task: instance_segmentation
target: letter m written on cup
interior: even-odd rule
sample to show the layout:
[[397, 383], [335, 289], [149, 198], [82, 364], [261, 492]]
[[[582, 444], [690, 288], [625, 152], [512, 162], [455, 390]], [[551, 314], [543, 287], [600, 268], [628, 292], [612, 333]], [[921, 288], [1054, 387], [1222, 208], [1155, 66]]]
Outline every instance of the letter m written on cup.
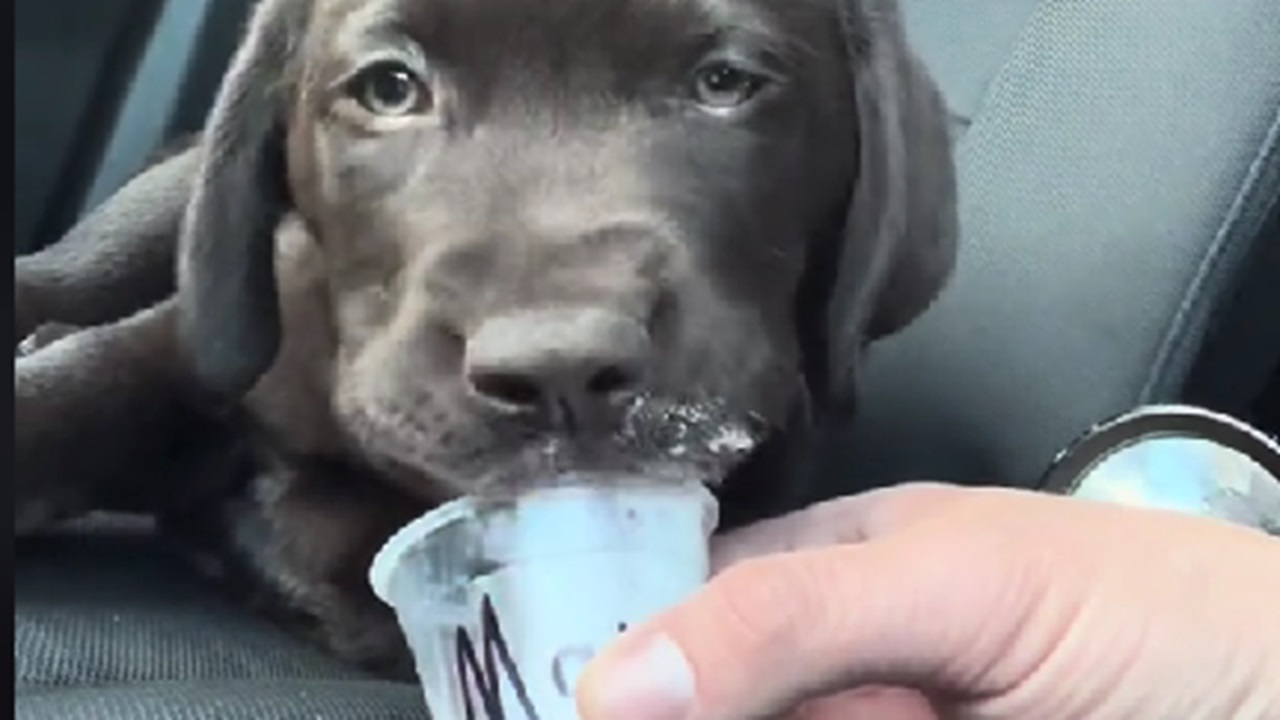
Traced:
[[465, 628], [459, 627], [456, 633], [456, 672], [460, 682], [466, 720], [480, 720], [476, 713], [477, 699], [487, 720], [516, 720], [515, 716], [508, 717], [502, 698], [502, 681], [506, 682], [515, 693], [524, 720], [542, 720], [529, 697], [525, 683], [517, 666], [512, 657], [495, 610], [489, 597], [485, 596], [481, 606], [480, 641], [480, 653]]

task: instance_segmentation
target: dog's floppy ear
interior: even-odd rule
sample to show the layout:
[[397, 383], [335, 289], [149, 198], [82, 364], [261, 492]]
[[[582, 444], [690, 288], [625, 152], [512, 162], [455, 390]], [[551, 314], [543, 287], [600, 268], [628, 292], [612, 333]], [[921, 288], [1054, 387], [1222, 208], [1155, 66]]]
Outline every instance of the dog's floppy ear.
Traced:
[[284, 143], [285, 112], [292, 95], [290, 77], [295, 65], [295, 54], [310, 13], [312, 0], [263, 0], [254, 11], [245, 37], [216, 96], [203, 136], [201, 165], [184, 222], [178, 257], [179, 335], [184, 352], [204, 389], [219, 396], [235, 398], [246, 393], [272, 363], [280, 345], [281, 327], [274, 270], [274, 233], [289, 204]]
[[836, 277], [828, 298], [826, 336], [827, 395], [838, 403], [851, 400], [861, 350], [870, 341], [900, 330], [928, 308], [946, 283], [955, 264], [957, 236], [955, 177], [945, 104], [931, 77], [908, 47], [895, 0], [838, 0], [857, 112], [858, 160], [849, 211], [846, 216]]

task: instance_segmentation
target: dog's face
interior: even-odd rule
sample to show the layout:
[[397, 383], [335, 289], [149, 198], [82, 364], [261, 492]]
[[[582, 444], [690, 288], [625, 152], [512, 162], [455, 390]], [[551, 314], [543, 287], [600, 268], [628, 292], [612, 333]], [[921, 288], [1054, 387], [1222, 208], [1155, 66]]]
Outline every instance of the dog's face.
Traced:
[[[665, 406], [715, 406], [729, 422], [749, 415], [780, 427], [803, 391], [795, 302], [809, 239], [842, 218], [853, 163], [851, 90], [834, 60], [842, 51], [833, 15], [815, 3], [772, 0], [578, 0], [556, 5], [524, 0], [379, 0], [336, 3], [312, 17], [290, 135], [291, 191], [324, 254], [338, 343], [333, 398], [340, 421], [369, 455], [460, 486], [498, 471], [528, 472], [529, 455], [555, 442], [560, 464], [654, 462], [666, 447], [616, 453], [617, 435], [633, 417], [639, 398]], [[700, 454], [690, 445], [678, 465]]]
[[[830, 392], [829, 297], [841, 281], [868, 298], [890, 292], [904, 241], [874, 237], [898, 218], [866, 220], [866, 239], [851, 238], [851, 199], [882, 152], [867, 152], [868, 111], [851, 78], [847, 30], [832, 0], [315, 0], [267, 0], [281, 16], [296, 13], [287, 37], [270, 38], [271, 7], [258, 13], [258, 45], [288, 47], [289, 89], [278, 111], [282, 152], [288, 204], [302, 219], [320, 257], [332, 335], [330, 400], [339, 426], [366, 459], [397, 477], [467, 492], [553, 469], [725, 473], [749, 451], [761, 430], [786, 428], [805, 412], [807, 392]], [[946, 268], [908, 271], [904, 304], [924, 307], [950, 268], [950, 238], [930, 238]], [[219, 122], [244, 125], [232, 74], [210, 132], [217, 143]], [[875, 303], [850, 296], [858, 329], [876, 320]], [[198, 296], [190, 306], [197, 325], [208, 312]], [[186, 261], [187, 278], [214, 266]], [[850, 282], [838, 270], [852, 262], [860, 268]], [[201, 197], [196, 197], [191, 224], [199, 232]]]

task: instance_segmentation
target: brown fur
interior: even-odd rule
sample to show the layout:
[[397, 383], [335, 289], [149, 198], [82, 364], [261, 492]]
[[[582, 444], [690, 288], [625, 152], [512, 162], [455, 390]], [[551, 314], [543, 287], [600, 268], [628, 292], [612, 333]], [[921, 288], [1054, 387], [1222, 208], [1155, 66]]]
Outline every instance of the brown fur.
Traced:
[[[273, 607], [293, 609], [339, 655], [389, 671], [406, 671], [404, 649], [392, 620], [365, 585], [364, 572], [376, 547], [405, 520], [458, 493], [505, 493], [541, 474], [564, 468], [727, 475], [719, 491], [729, 525], [781, 510], [807, 496], [789, 471], [823, 421], [851, 409], [859, 359], [867, 342], [900, 329], [927, 307], [949, 276], [955, 253], [954, 181], [941, 99], [905, 44], [894, 3], [883, 0], [263, 0], [197, 145], [136, 178], [71, 234], [99, 241], [65, 244], [18, 262], [18, 340], [47, 321], [87, 326], [17, 358], [19, 534], [66, 515], [105, 505], [158, 512], [176, 537], [209, 553], [240, 586], [269, 590]], [[751, 454], [677, 453], [665, 416], [691, 406], [765, 435]], [[365, 107], [355, 76], [388, 60], [398, 63], [430, 100], [401, 115]], [[94, 265], [178, 291], [121, 298], [129, 307], [92, 310], [104, 283], [90, 277]], [[764, 80], [755, 94], [699, 89], [699, 70], [719, 60]], [[75, 464], [52, 461], [90, 427], [102, 439]], [[48, 268], [61, 252], [57, 287], [24, 266]], [[153, 259], [177, 256], [177, 281]]]

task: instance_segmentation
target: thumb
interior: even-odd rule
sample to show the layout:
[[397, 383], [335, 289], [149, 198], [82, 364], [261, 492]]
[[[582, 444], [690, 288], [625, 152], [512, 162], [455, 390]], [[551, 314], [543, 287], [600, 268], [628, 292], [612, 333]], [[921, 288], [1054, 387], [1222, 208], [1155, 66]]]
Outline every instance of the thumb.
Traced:
[[1021, 584], [980, 570], [997, 566], [952, 547], [942, 555], [928, 537], [891, 539], [793, 552], [743, 561], [720, 574], [687, 601], [628, 633], [587, 667], [577, 688], [583, 720], [712, 720], [782, 714], [806, 700], [865, 685], [892, 685], [935, 691], [960, 699], [1004, 691], [993, 669], [1012, 654], [1033, 663], [1013, 646], [1019, 619], [1028, 617], [1029, 595], [1009, 588]]

